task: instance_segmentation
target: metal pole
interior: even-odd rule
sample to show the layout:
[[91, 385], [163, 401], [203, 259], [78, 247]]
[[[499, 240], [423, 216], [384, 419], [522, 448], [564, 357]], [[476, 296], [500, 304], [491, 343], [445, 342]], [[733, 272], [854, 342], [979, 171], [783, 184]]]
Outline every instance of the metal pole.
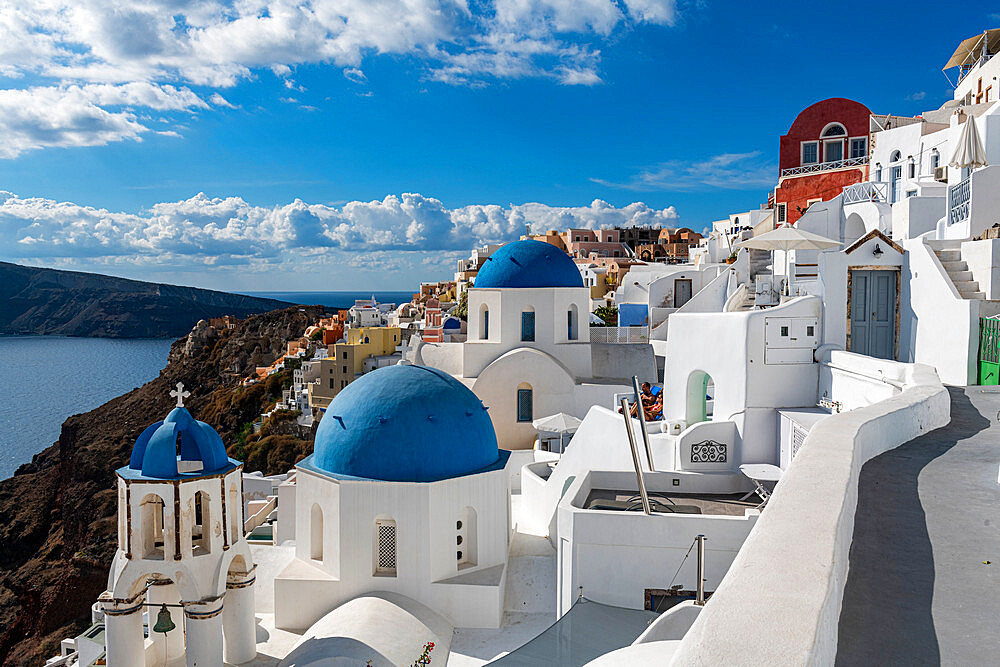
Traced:
[[637, 408], [637, 415], [641, 426], [641, 430], [643, 441], [647, 456], [650, 473], [655, 471], [648, 434], [646, 430], [646, 424], [643, 407], [640, 398], [640, 390], [637, 376], [632, 377], [633, 386]]
[[704, 579], [704, 545], [706, 538], [704, 534], [700, 534], [695, 537], [697, 544], [697, 578], [696, 597], [695, 604], [699, 606], [704, 606], [705, 602]]
[[622, 410], [626, 431], [630, 446], [633, 463], [636, 474], [638, 487], [642, 503], [644, 514], [651, 515], [651, 509], [642, 474], [636, 443], [632, 429], [631, 420], [627, 398], [621, 398], [620, 403]]

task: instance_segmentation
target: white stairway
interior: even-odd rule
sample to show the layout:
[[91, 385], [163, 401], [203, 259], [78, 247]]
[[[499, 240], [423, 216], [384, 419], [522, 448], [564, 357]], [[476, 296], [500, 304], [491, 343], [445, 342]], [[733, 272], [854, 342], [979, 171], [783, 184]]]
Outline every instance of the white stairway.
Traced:
[[939, 242], [934, 245], [933, 250], [962, 298], [967, 299], [984, 300], [986, 295], [980, 289], [978, 282], [974, 280], [966, 262], [961, 258], [960, 242]]

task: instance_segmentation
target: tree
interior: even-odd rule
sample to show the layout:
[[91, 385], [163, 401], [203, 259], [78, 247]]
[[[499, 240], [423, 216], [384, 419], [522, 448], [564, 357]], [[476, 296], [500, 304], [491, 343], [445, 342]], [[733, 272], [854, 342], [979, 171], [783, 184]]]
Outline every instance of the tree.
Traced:
[[606, 326], [616, 326], [618, 319], [618, 308], [614, 306], [601, 306], [595, 309], [594, 313], [603, 320]]
[[452, 312], [452, 314], [458, 317], [463, 321], [467, 321], [468, 315], [468, 290], [466, 289], [460, 294], [458, 304]]

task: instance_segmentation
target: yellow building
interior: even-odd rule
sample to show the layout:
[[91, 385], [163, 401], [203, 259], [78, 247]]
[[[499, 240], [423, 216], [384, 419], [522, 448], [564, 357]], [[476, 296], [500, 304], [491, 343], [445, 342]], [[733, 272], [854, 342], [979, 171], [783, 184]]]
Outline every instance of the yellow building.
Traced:
[[317, 380], [308, 386], [310, 406], [325, 409], [336, 394], [354, 380], [365, 372], [365, 362], [368, 358], [390, 355], [394, 353], [401, 340], [401, 332], [399, 327], [362, 327], [349, 329], [347, 333], [347, 341], [329, 346], [331, 357], [320, 360], [320, 372]]

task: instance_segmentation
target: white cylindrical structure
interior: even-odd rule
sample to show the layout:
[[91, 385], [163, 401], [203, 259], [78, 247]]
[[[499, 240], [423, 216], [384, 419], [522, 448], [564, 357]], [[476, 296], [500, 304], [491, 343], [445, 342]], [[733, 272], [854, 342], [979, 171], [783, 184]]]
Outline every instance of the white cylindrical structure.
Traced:
[[107, 664], [111, 667], [127, 667], [145, 664], [143, 625], [143, 600], [141, 596], [136, 600], [129, 602], [117, 602], [109, 597], [102, 596], [101, 600], [104, 613], [106, 652]]
[[[162, 660], [166, 664], [180, 659], [184, 653], [184, 634], [182, 612], [177, 606], [180, 602], [179, 592], [175, 584], [168, 579], [157, 579], [147, 590], [147, 596], [149, 620], [149, 634], [154, 646], [151, 652], [152, 657], [156, 660]], [[152, 628], [155, 623], [162, 604], [175, 605], [167, 607], [176, 628], [165, 634], [153, 631]]]
[[222, 667], [223, 661], [222, 623], [223, 601], [221, 599], [202, 604], [189, 604], [185, 606], [184, 611], [186, 624], [186, 667]]
[[255, 573], [231, 575], [227, 578], [227, 588], [224, 600], [223, 623], [224, 645], [224, 660], [230, 664], [241, 664], [253, 660], [256, 656], [256, 623], [254, 611], [254, 595]]

